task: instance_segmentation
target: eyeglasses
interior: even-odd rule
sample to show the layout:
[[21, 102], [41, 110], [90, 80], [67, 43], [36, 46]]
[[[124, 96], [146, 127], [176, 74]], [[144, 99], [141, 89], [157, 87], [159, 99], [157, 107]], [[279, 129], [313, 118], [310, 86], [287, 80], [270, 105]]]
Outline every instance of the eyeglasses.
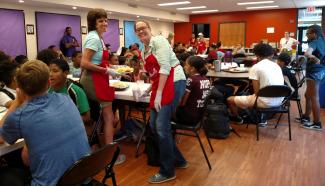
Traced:
[[148, 28], [146, 25], [145, 27], [141, 27], [136, 29], [136, 31], [135, 29], [136, 33], [141, 33], [139, 32], [143, 31]]

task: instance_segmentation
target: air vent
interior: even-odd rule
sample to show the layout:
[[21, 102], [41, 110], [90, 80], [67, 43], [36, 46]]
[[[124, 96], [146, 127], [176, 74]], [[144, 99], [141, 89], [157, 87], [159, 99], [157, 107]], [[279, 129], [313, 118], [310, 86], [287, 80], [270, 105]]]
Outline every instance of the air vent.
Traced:
[[129, 7], [135, 8], [139, 7], [135, 4], [128, 4]]

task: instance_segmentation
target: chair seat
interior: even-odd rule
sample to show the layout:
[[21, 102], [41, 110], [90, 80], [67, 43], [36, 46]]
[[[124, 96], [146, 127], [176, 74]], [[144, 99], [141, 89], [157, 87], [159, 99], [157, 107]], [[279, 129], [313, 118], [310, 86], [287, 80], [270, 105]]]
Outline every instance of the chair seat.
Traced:
[[280, 113], [284, 113], [288, 112], [288, 109], [282, 106], [277, 106], [279, 107], [264, 108], [257, 108], [256, 110], [260, 112], [267, 113], [271, 113], [275, 112]]
[[172, 121], [171, 124], [173, 129], [184, 130], [198, 130], [200, 127], [200, 123], [193, 124], [191, 125], [182, 124]]

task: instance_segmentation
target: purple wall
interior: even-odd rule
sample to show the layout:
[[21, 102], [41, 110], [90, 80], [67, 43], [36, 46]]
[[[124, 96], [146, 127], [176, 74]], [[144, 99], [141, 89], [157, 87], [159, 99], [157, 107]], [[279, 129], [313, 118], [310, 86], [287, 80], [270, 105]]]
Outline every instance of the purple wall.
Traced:
[[26, 52], [26, 40], [25, 29], [24, 12], [19, 10], [0, 9], [0, 50], [13, 57], [17, 56], [18, 55], [27, 55]]
[[[50, 13], [37, 12], [35, 13], [36, 19], [37, 41], [37, 45], [38, 51], [40, 51], [46, 48], [51, 45], [55, 45], [59, 48], [60, 41], [64, 34], [65, 28], [69, 25], [72, 29], [72, 35], [77, 39], [80, 46], [81, 46], [81, 35], [80, 31], [81, 27], [81, 20], [80, 16], [72, 15], [66, 15]], [[82, 50], [79, 48], [77, 48], [77, 50]]]
[[107, 45], [108, 42], [111, 46], [110, 47], [112, 52], [116, 52], [118, 49], [120, 45], [119, 34], [119, 20], [113, 19], [109, 19], [108, 22], [108, 28], [106, 33], [104, 33], [103, 37], [104, 41]]

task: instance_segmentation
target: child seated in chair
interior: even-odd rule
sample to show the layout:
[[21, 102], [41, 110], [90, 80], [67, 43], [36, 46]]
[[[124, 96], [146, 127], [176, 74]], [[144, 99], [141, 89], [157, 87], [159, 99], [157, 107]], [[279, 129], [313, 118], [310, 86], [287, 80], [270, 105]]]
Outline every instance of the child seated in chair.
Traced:
[[15, 73], [18, 67], [18, 64], [9, 60], [10, 59], [7, 59], [0, 62], [0, 82], [2, 82], [4, 83], [4, 87], [2, 88], [1, 86], [0, 91], [0, 106], [3, 107], [9, 108], [16, 96], [16, 91], [17, 85], [15, 79]]
[[277, 64], [281, 67], [284, 78], [285, 84], [289, 86], [292, 90], [293, 94], [292, 95], [293, 98], [296, 98], [298, 95], [298, 85], [297, 80], [295, 76], [295, 71], [290, 69], [288, 66], [290, 64], [291, 60], [291, 56], [287, 53], [284, 52], [279, 55], [277, 60]]
[[130, 58], [130, 65], [134, 70], [132, 74], [131, 75], [131, 81], [135, 82], [139, 80], [143, 80], [145, 83], [149, 83], [149, 79], [141, 64], [141, 61], [137, 58], [139, 57], [134, 56], [131, 60]]
[[189, 125], [194, 125], [198, 123], [201, 119], [203, 115], [203, 110], [205, 97], [207, 96], [210, 90], [210, 81], [204, 76], [207, 72], [204, 63], [204, 59], [198, 56], [190, 56], [186, 61], [185, 70], [188, 75], [186, 86], [186, 90], [183, 96], [180, 104], [176, 110], [176, 119], [178, 123]]
[[67, 79], [67, 75], [69, 74], [69, 67], [68, 63], [64, 60], [60, 59], [56, 59], [54, 60], [49, 62], [50, 76], [50, 87], [48, 91], [50, 93], [62, 93], [68, 95], [73, 101], [77, 107], [84, 122], [85, 123], [89, 122], [90, 118], [90, 108], [88, 102], [87, 97], [83, 89], [75, 83], [70, 80]]
[[[14, 144], [19, 139], [23, 138], [27, 146], [24, 149], [22, 156], [23, 160], [30, 165], [31, 178], [22, 176], [13, 176], [11, 180], [18, 182], [22, 185], [25, 185], [24, 181], [28, 181], [28, 185], [56, 185], [60, 177], [71, 165], [84, 156], [90, 153], [86, 132], [79, 114], [72, 101], [61, 94], [48, 94], [49, 69], [46, 64], [37, 60], [24, 63], [17, 71], [16, 76], [17, 87], [18, 85], [16, 98], [0, 122], [0, 143], [4, 141], [10, 144]], [[0, 185], [6, 185], [1, 182]], [[0, 178], [0, 182], [4, 181]]]

